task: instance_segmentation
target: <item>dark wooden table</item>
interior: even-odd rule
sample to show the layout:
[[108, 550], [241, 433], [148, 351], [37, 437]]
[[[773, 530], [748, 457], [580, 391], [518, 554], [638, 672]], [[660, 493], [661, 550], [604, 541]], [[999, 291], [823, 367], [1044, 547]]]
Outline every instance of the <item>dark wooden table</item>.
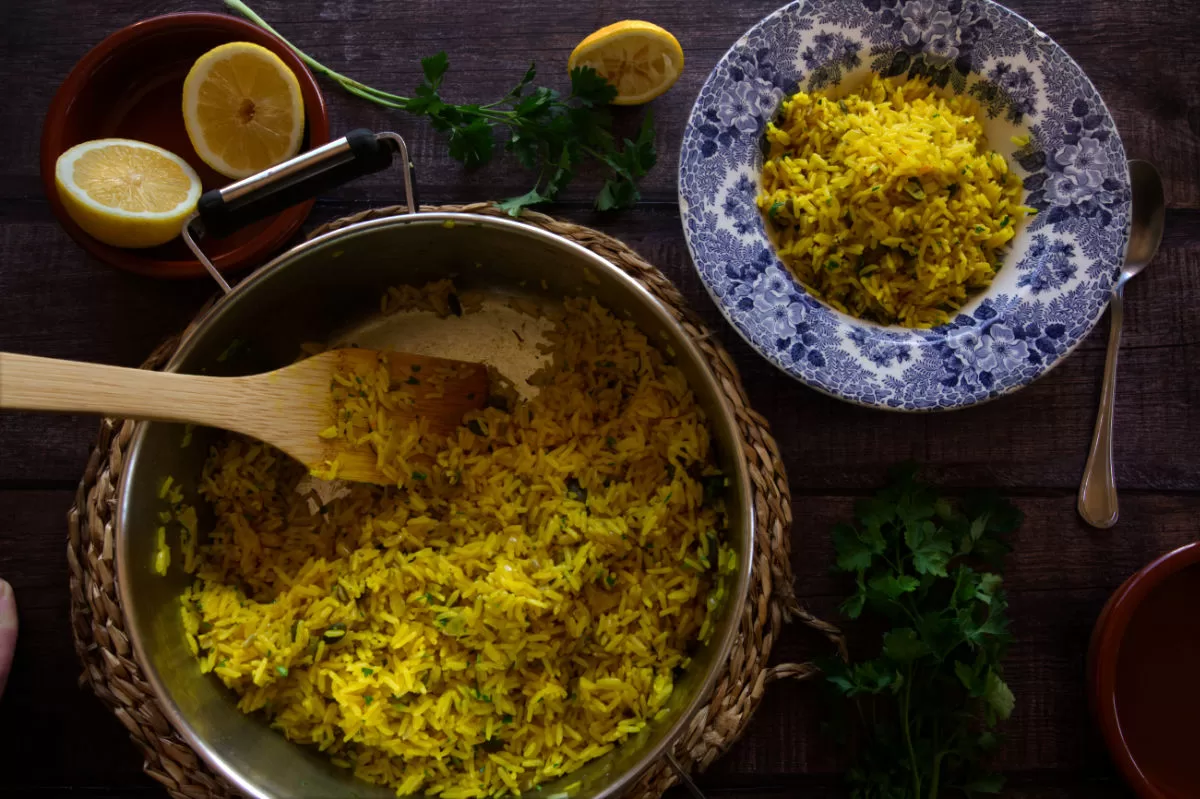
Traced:
[[[1089, 530], [1074, 514], [1075, 496], [1098, 400], [1107, 322], [1047, 378], [1010, 399], [951, 415], [909, 416], [863, 410], [824, 397], [793, 382], [754, 355], [721, 319], [689, 264], [679, 224], [675, 184], [677, 149], [686, 114], [706, 74], [730, 43], [781, 0], [674, 0], [551, 4], [527, 0], [257, 0], [255, 8], [297, 43], [336, 68], [378, 86], [401, 90], [417, 84], [420, 57], [444, 48], [452, 59], [446, 94], [472, 101], [498, 97], [535, 55], [546, 79], [564, 85], [566, 55], [586, 32], [620, 18], [647, 18], [674, 31], [687, 53], [687, 69], [671, 93], [656, 102], [661, 157], [637, 210], [615, 218], [589, 209], [594, 184], [582, 179], [553, 213], [618, 235], [673, 278], [734, 354], [756, 407], [769, 418], [786, 457], [794, 500], [793, 558], [799, 595], [815, 612], [831, 617], [845, 586], [829, 576], [828, 529], [899, 460], [917, 459], [946, 487], [996, 486], [1015, 498], [1027, 515], [1008, 566], [1016, 644], [1006, 666], [1017, 704], [1000, 761], [1014, 797], [1124, 797], [1087, 712], [1083, 679], [1088, 635], [1101, 604], [1122, 579], [1158, 554], [1197, 538], [1200, 497], [1200, 165], [1200, 7], [1195, 0], [1012, 0], [1009, 4], [1059, 41], [1097, 83], [1121, 130], [1128, 154], [1155, 162], [1165, 178], [1169, 207], [1166, 240], [1153, 267], [1129, 287], [1117, 402], [1116, 455], [1122, 505], [1120, 525], [1108, 532]], [[214, 291], [207, 280], [171, 284], [120, 273], [90, 260], [53, 220], [36, 171], [41, 120], [56, 87], [76, 60], [105, 35], [142, 17], [188, 8], [217, 10], [217, 0], [42, 0], [34, 4], [6, 0], [0, 9], [0, 115], [0, 350], [135, 366], [167, 335], [180, 329]], [[0, 574], [15, 585], [24, 625], [11, 679], [0, 707], [0, 794], [27, 796], [158, 797], [122, 727], [90, 693], [80, 688], [69, 626], [64, 520], [96, 429], [93, 418], [0, 414]], [[837, 754], [821, 737], [810, 685], [775, 684], [743, 739], [700, 781], [718, 797], [838, 796]], [[506, 197], [524, 192], [531, 176], [505, 161], [469, 175], [445, 155], [445, 142], [422, 122], [360, 102], [325, 84], [334, 130], [395, 128], [406, 136], [421, 170], [423, 202], [444, 203]], [[359, 181], [320, 201], [309, 225], [400, 199], [394, 174]], [[803, 659], [820, 644], [807, 631], [791, 628], [775, 648], [776, 660]]]

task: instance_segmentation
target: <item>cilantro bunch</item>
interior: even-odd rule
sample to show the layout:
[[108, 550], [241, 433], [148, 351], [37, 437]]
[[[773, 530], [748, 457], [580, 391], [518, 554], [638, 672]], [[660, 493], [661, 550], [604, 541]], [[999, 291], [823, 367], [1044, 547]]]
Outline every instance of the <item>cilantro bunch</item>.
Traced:
[[[524, 207], [550, 201], [573, 179], [577, 167], [590, 160], [606, 167], [606, 179], [594, 202], [598, 210], [631, 208], [640, 197], [638, 182], [657, 162], [652, 114], [646, 113], [636, 139], [618, 143], [607, 106], [618, 90], [590, 67], [578, 67], [571, 72], [571, 93], [566, 97], [547, 87], [532, 87], [537, 72], [533, 63], [515, 86], [501, 98], [489, 104], [454, 104], [445, 101], [440, 92], [450, 62], [444, 51], [421, 60], [423, 79], [411, 98], [375, 89], [330, 69], [284, 40], [312, 70], [337, 82], [346, 91], [377, 104], [429, 118], [434, 129], [448, 135], [449, 155], [470, 168], [489, 163], [497, 148], [497, 128], [508, 134], [504, 149], [514, 154], [522, 165], [538, 174], [533, 186], [526, 194], [503, 201], [500, 206], [515, 216]], [[278, 37], [279, 33], [240, 0], [225, 0], [226, 5]]]
[[854, 575], [856, 591], [840, 608], [850, 619], [874, 619], [888, 624], [877, 657], [849, 664], [836, 659], [821, 664], [834, 693], [856, 701], [862, 729], [857, 759], [847, 775], [853, 799], [934, 799], [940, 795], [970, 796], [999, 793], [1004, 781], [984, 768], [983, 762], [999, 745], [994, 726], [1012, 713], [1015, 698], [1002, 677], [1001, 661], [1011, 641], [999, 565], [1008, 548], [1002, 537], [1016, 530], [1022, 517], [1016, 508], [993, 494], [974, 494], [955, 504], [915, 480], [915, 468], [898, 469], [893, 484], [856, 507], [856, 523], [838, 525], [832, 533], [836, 554], [836, 571]]

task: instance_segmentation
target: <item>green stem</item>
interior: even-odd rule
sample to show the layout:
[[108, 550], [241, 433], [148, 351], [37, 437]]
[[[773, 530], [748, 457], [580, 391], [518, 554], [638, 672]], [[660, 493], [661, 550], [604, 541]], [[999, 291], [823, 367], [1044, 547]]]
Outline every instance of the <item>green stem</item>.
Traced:
[[593, 148], [585, 145], [580, 148], [585, 154], [589, 155], [602, 163], [605, 163], [605, 156]]
[[928, 799], [937, 799], [939, 790], [940, 773], [941, 763], [945, 753], [941, 751], [934, 759], [930, 790], [928, 795]]
[[284, 37], [244, 3], [239, 0], [224, 0], [227, 7], [241, 14], [258, 26], [278, 37], [308, 66], [316, 72], [336, 81], [349, 91], [359, 96], [385, 106], [404, 109], [410, 98], [375, 89], [330, 69], [302, 51]]
[[355, 86], [348, 84], [339, 82], [343, 89], [349, 93], [372, 102], [386, 107], [407, 110], [407, 106], [402, 103], [395, 102], [378, 97], [363, 91]]
[[910, 709], [912, 674], [912, 667], [910, 663], [906, 670], [904, 696], [902, 702], [902, 725], [914, 786], [914, 797], [920, 798], [921, 794], [921, 782], [918, 764], [912, 740], [910, 725]]
[[488, 110], [482, 106], [478, 111], [463, 112], [468, 113], [503, 124], [511, 126], [517, 125], [519, 121], [514, 112], [508, 111], [494, 111]]
[[[510, 95], [506, 95], [505, 97], [491, 103], [485, 104], [480, 106], [481, 109], [493, 109], [506, 103], [506, 102], [513, 101], [520, 98], [515, 98]], [[514, 113], [511, 111], [506, 111], [505, 113]]]
[[937, 753], [933, 759], [929, 793], [927, 799], [937, 799], [939, 788], [941, 762], [947, 751], [940, 747], [940, 722], [936, 717], [933, 726], [933, 750]]
[[955, 573], [955, 584], [950, 596], [950, 609], [957, 609], [957, 595], [961, 585], [964, 573], [962, 569], [957, 569]]

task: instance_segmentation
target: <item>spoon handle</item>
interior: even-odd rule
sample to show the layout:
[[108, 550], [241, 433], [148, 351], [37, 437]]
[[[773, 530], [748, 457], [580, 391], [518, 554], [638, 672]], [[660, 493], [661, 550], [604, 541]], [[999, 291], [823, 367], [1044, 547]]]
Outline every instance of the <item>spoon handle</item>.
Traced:
[[252, 416], [246, 406], [255, 396], [243, 379], [185, 375], [0, 352], [0, 409], [92, 413], [138, 419], [189, 422], [238, 430], [244, 429], [244, 418]]
[[1110, 528], [1116, 523], [1118, 516], [1118, 500], [1113, 470], [1112, 437], [1117, 362], [1123, 323], [1123, 287], [1119, 286], [1114, 292], [1110, 307], [1111, 324], [1100, 405], [1089, 453], [1079, 491], [1077, 508], [1079, 513], [1086, 522], [1097, 528]]

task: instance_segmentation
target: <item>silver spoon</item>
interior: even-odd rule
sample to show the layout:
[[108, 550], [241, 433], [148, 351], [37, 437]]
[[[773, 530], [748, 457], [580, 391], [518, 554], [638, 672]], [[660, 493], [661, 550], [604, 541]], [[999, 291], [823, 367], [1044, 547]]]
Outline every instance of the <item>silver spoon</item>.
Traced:
[[1158, 250], [1163, 235], [1165, 216], [1165, 198], [1161, 178], [1153, 165], [1143, 160], [1129, 160], [1129, 169], [1132, 192], [1132, 222], [1125, 263], [1114, 288], [1111, 303], [1111, 325], [1100, 406], [1089, 454], [1079, 491], [1077, 508], [1083, 519], [1094, 527], [1109, 528], [1116, 523], [1118, 516], [1118, 501], [1113, 470], [1112, 435], [1117, 359], [1123, 323], [1123, 292], [1125, 284], [1148, 265]]

